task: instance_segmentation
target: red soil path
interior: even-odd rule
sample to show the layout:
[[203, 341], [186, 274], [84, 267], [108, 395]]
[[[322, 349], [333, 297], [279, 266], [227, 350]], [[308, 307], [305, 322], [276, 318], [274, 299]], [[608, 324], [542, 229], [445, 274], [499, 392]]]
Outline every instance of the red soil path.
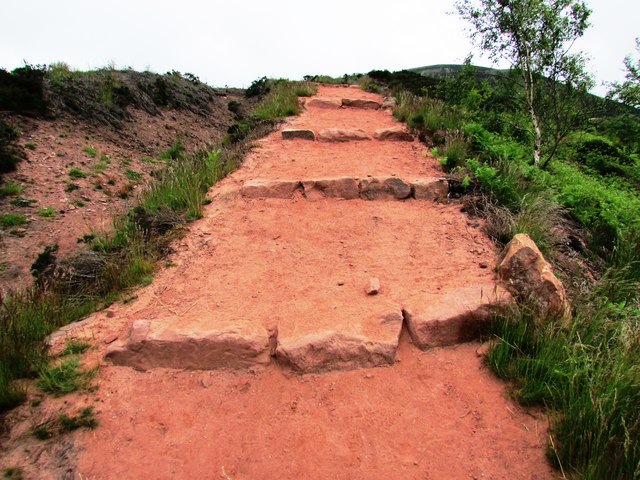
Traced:
[[[261, 141], [238, 172], [211, 190], [214, 200], [204, 216], [176, 246], [172, 267], [160, 272], [149, 287], [139, 290], [137, 301], [97, 314], [71, 331], [74, 336], [91, 338], [96, 346], [86, 358], [101, 363], [97, 393], [69, 401], [79, 406], [94, 403], [101, 425], [95, 430], [75, 433], [74, 468], [76, 478], [365, 479], [546, 479], [555, 477], [544, 456], [547, 419], [517, 406], [505, 395], [505, 387], [482, 364], [478, 342], [420, 351], [402, 324], [403, 311], [463, 310], [496, 288], [492, 270], [497, 253], [474, 220], [468, 219], [455, 204], [439, 204], [426, 200], [344, 200], [326, 197], [313, 202], [298, 191], [289, 199], [243, 198], [238, 191], [246, 181], [258, 179], [305, 179], [339, 177], [396, 176], [407, 180], [438, 176], [437, 161], [424, 157], [418, 142], [382, 142], [374, 140], [336, 144], [301, 140], [283, 141], [277, 131]], [[396, 124], [388, 111], [310, 108], [283, 128], [361, 128], [369, 132]], [[353, 88], [319, 86], [318, 97], [382, 99]], [[368, 297], [364, 290], [370, 277], [380, 278], [380, 294]], [[107, 350], [115, 351], [116, 366], [103, 359]]]

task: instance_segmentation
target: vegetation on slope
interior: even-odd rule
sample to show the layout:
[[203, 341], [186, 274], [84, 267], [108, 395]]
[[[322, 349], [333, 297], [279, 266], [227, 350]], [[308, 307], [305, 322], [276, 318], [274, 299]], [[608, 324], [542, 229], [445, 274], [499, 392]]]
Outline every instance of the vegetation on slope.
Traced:
[[[398, 104], [393, 115], [415, 129], [436, 154], [459, 191], [465, 190], [465, 208], [485, 217], [487, 233], [503, 245], [517, 233], [528, 233], [557, 267], [574, 301], [572, 328], [563, 329], [553, 324], [542, 324], [524, 304], [496, 321], [493, 344], [487, 360], [497, 375], [513, 382], [515, 397], [527, 405], [546, 405], [552, 420], [549, 441], [549, 457], [565, 474], [585, 478], [637, 478], [640, 473], [640, 305], [640, 192], [637, 179], [640, 172], [640, 112], [588, 95], [574, 98], [570, 107], [587, 111], [572, 128], [546, 169], [532, 163], [532, 138], [523, 125], [527, 120], [515, 101], [522, 93], [508, 74], [486, 81], [476, 75], [469, 61], [454, 77], [431, 79], [418, 89], [422, 81], [415, 72], [369, 72], [370, 77], [393, 88]], [[584, 265], [591, 266], [591, 272], [584, 272]]]
[[[223, 146], [214, 146], [189, 156], [179, 140], [159, 156], [166, 160], [165, 168], [154, 176], [154, 182], [139, 196], [138, 204], [123, 215], [114, 218], [112, 231], [106, 232], [91, 232], [84, 236], [85, 248], [72, 258], [57, 259], [55, 246], [46, 248], [31, 266], [35, 284], [29, 290], [5, 294], [0, 300], [0, 411], [13, 407], [25, 399], [25, 391], [17, 379], [33, 377], [47, 371], [50, 358], [45, 338], [55, 329], [76, 320], [119, 299], [131, 287], [151, 282], [158, 261], [168, 250], [168, 246], [186, 223], [203, 215], [203, 206], [210, 201], [207, 197], [209, 187], [238, 167], [251, 141], [266, 132], [278, 117], [290, 111], [294, 99], [297, 107], [297, 94], [311, 94], [311, 86], [303, 83], [265, 80], [266, 89], [257, 95], [259, 99], [254, 111], [245, 114], [240, 107], [231, 107], [237, 110], [237, 123], [232, 126]], [[234, 135], [239, 129], [238, 124], [242, 125], [242, 136]], [[77, 98], [77, 104], [86, 104], [86, 99]]]

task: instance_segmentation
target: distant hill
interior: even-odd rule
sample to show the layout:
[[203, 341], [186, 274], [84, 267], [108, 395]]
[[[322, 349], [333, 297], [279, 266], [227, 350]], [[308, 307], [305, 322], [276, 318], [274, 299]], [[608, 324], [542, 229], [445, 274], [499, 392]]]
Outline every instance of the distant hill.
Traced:
[[[437, 65], [433, 65], [408, 69], [409, 71], [417, 73], [423, 76], [439, 79], [453, 77], [457, 75], [464, 67], [464, 65], [458, 64], [441, 64]], [[507, 74], [509, 70], [503, 69], [497, 69], [479, 66], [473, 66], [477, 77], [482, 80], [488, 80]]]

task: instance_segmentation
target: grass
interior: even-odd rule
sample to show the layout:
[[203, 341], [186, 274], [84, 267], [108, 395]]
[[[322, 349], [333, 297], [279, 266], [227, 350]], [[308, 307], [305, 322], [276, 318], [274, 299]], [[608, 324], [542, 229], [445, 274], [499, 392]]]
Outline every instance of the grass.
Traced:
[[97, 153], [97, 149], [94, 147], [90, 145], [86, 145], [83, 149], [82, 151], [88, 156], [92, 158], [96, 157]]
[[57, 214], [55, 208], [51, 206], [46, 206], [48, 207], [42, 207], [38, 209], [38, 213], [40, 217], [45, 218], [54, 218]]
[[75, 179], [86, 178], [87, 174], [81, 170], [75, 167], [74, 167], [69, 170], [68, 174], [71, 178]]
[[65, 341], [65, 347], [60, 354], [60, 356], [74, 355], [83, 353], [90, 348], [91, 344], [85, 340], [81, 340], [73, 338], [66, 338]]
[[316, 88], [314, 84], [307, 82], [296, 82], [285, 80], [273, 80], [269, 92], [254, 109], [252, 113], [257, 119], [270, 119], [299, 114], [301, 110], [298, 99], [299, 96], [310, 96], [316, 93]]
[[76, 357], [71, 359], [62, 361], [58, 364], [48, 368], [41, 369], [39, 376], [36, 382], [36, 386], [45, 392], [58, 396], [70, 393], [79, 390], [87, 388], [91, 379], [96, 373], [96, 369], [88, 370], [84, 370], [79, 367], [79, 362]]
[[29, 207], [33, 204], [38, 202], [34, 199], [26, 199], [22, 197], [16, 197], [10, 201], [10, 204], [19, 207]]
[[89, 407], [81, 408], [76, 415], [70, 415], [64, 412], [60, 413], [57, 417], [49, 419], [31, 428], [31, 434], [36, 438], [40, 440], [47, 440], [61, 434], [82, 428], [95, 429], [98, 425], [98, 421], [94, 414], [93, 407]]
[[135, 181], [139, 180], [142, 176], [142, 174], [133, 170], [129, 169], [126, 169], [124, 173], [125, 177], [131, 181]]
[[24, 191], [23, 187], [20, 183], [9, 181], [0, 186], [0, 197], [16, 195], [21, 195]]
[[26, 219], [25, 215], [16, 213], [5, 213], [0, 215], [0, 226], [4, 228], [10, 227], [21, 226], [27, 224], [28, 220]]
[[24, 144], [25, 148], [33, 151], [34, 150], [38, 147], [37, 146], [34, 142], [28, 142]]

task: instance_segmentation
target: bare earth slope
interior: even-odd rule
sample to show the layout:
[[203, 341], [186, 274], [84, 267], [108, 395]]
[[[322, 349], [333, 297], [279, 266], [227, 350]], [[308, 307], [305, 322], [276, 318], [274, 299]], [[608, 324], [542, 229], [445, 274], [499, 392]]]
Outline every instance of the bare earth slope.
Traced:
[[[237, 173], [212, 189], [213, 200], [205, 215], [176, 246], [172, 267], [161, 271], [130, 305], [116, 305], [70, 330], [72, 335], [90, 338], [96, 346], [86, 360], [101, 362], [97, 392], [68, 400], [75, 405], [96, 404], [101, 426], [75, 435], [73, 453], [68, 456], [69, 478], [252, 478], [545, 479], [554, 476], [544, 457], [546, 419], [520, 409], [504, 396], [504, 387], [482, 365], [477, 343], [460, 343], [476, 338], [495, 305], [504, 299], [493, 274], [496, 252], [475, 221], [464, 216], [457, 205], [446, 203], [446, 183], [439, 180], [435, 160], [423, 157], [419, 142], [370, 139], [344, 142], [283, 140], [280, 130], [262, 140]], [[305, 112], [282, 127], [311, 129], [320, 139], [325, 128], [361, 129], [371, 138], [378, 129], [397, 126], [388, 110], [326, 107], [345, 99], [383, 100], [354, 88], [320, 86], [317, 97], [326, 101], [322, 107], [308, 100]], [[14, 451], [11, 457], [29, 463], [30, 454]], [[378, 280], [377, 295], [365, 291]]]

